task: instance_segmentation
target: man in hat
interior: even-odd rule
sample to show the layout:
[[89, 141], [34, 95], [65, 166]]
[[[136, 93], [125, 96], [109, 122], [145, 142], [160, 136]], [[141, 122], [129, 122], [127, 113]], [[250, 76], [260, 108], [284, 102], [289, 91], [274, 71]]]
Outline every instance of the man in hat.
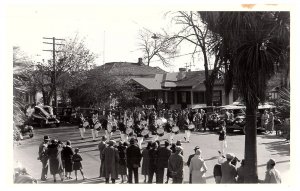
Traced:
[[149, 174], [148, 183], [152, 183], [153, 177], [155, 173], [156, 176], [156, 182], [158, 181], [157, 178], [158, 179], [157, 175], [158, 159], [158, 147], [159, 147], [157, 142], [153, 142], [151, 146], [153, 147], [149, 150]]
[[167, 169], [168, 167], [168, 160], [172, 152], [170, 148], [168, 148], [170, 144], [168, 141], [165, 141], [165, 143], [164, 147], [159, 147], [158, 152], [158, 156], [157, 173], [157, 183], [163, 183], [165, 168]]
[[170, 172], [173, 180], [173, 184], [176, 183], [183, 183], [183, 157], [181, 153], [182, 153], [182, 147], [178, 146], [176, 146], [176, 152], [172, 154], [169, 158], [168, 165], [168, 169]]
[[[198, 150], [201, 148], [198, 146], [197, 145], [194, 149], [195, 153], [190, 155], [187, 161], [187, 165], [189, 168], [191, 160], [195, 155], [197, 149]], [[191, 174], [190, 173], [189, 180], [190, 185], [192, 182], [191, 178]]]
[[111, 176], [112, 183], [115, 183], [115, 179], [116, 180], [118, 175], [117, 172], [119, 160], [119, 153], [117, 149], [114, 146], [116, 142], [114, 140], [110, 140], [108, 143], [108, 147], [106, 147], [103, 151], [102, 159], [104, 162], [104, 167], [106, 183], [109, 183], [109, 179]]
[[265, 177], [264, 183], [271, 183], [280, 184], [281, 182], [281, 177], [280, 172], [276, 169], [275, 168], [276, 163], [274, 159], [270, 159], [267, 163], [267, 167], [266, 167], [267, 169]]
[[130, 146], [127, 148], [126, 153], [127, 160], [128, 176], [128, 183], [132, 183], [132, 172], [134, 175], [134, 179], [136, 184], [139, 183], [138, 173], [138, 169], [140, 166], [141, 156], [142, 158], [140, 149], [136, 144], [136, 140], [133, 138], [131, 138], [129, 142], [130, 142]]
[[181, 140], [179, 140], [176, 142], [176, 146], [180, 146], [182, 148], [181, 155], [183, 155], [183, 149], [182, 145]]
[[44, 140], [39, 146], [38, 157], [38, 161], [39, 159], [42, 163], [42, 167], [41, 180], [44, 181], [47, 179], [48, 169], [48, 159], [47, 150], [50, 139], [49, 136], [44, 136]]
[[98, 148], [100, 153], [99, 157], [100, 155], [100, 162], [101, 160], [100, 169], [100, 173], [99, 178], [106, 176], [104, 174], [104, 168], [103, 170], [104, 166], [104, 163], [103, 165], [104, 161], [102, 159], [103, 151], [107, 146], [106, 140], [107, 140], [105, 136], [102, 136], [102, 138], [99, 144], [98, 143]]
[[226, 156], [226, 161], [221, 164], [221, 170], [222, 174], [221, 183], [235, 183], [236, 181], [237, 174], [237, 170], [235, 166], [231, 164], [231, 162], [235, 156], [235, 155], [231, 153], [227, 153]]

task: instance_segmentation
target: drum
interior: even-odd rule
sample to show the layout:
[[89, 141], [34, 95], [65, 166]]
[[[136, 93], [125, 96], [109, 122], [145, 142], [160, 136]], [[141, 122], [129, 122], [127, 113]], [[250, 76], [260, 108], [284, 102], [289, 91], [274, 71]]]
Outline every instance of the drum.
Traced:
[[163, 118], [161, 118], [161, 120], [163, 124], [163, 125], [167, 123], [167, 119]]
[[146, 126], [147, 125], [147, 121], [144, 120], [140, 122], [141, 125]]
[[94, 126], [94, 129], [98, 131], [102, 130], [101, 129], [101, 125], [98, 121]]
[[172, 132], [176, 134], [180, 133], [179, 132], [179, 127], [177, 126], [173, 126], [172, 128]]
[[191, 123], [188, 127], [189, 130], [193, 131], [195, 129], [195, 125]]
[[164, 129], [162, 128], [158, 128], [157, 131], [157, 133], [161, 138], [164, 134]]
[[143, 129], [145, 130], [142, 130], [141, 134], [144, 138], [148, 138], [149, 136], [149, 130], [147, 129]]
[[126, 134], [128, 135], [132, 135], [133, 133], [133, 129], [129, 127], [129, 128], [126, 129]]
[[129, 127], [133, 125], [133, 121], [132, 120], [128, 120], [130, 121], [127, 121], [127, 127]]
[[83, 123], [83, 127], [86, 128], [87, 128], [89, 124], [88, 121], [86, 121]]
[[156, 125], [161, 126], [163, 125], [163, 122], [161, 118], [160, 118], [156, 120]]

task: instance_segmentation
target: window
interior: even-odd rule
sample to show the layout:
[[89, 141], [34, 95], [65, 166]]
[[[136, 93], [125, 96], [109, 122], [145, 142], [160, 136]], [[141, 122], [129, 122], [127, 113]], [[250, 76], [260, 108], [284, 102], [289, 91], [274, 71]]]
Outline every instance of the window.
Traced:
[[178, 104], [183, 104], [183, 103], [187, 104], [191, 104], [191, 92], [187, 91], [180, 91], [182, 92], [177, 92], [177, 96]]
[[192, 92], [188, 91], [186, 93], [186, 102], [187, 104], [191, 104], [191, 93]]
[[170, 91], [168, 92], [167, 93], [167, 103], [170, 104], [174, 104], [175, 102], [175, 93]]
[[197, 92], [193, 92], [193, 103], [196, 104], [204, 104], [205, 102], [205, 92], [203, 91], [195, 91]]

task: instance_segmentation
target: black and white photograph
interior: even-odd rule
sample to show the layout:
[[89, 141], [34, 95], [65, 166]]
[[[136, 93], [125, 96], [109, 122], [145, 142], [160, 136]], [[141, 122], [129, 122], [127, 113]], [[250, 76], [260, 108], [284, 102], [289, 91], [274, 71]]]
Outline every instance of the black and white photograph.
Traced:
[[[291, 185], [293, 181], [291, 151], [296, 145], [290, 138], [291, 99], [290, 93], [297, 82], [291, 80], [296, 71], [291, 69], [295, 61], [291, 53], [295, 51], [291, 41], [294, 12], [292, 4], [243, 4], [205, 5], [198, 2], [172, 5], [172, 0], [165, 4], [127, 2], [75, 3], [37, 3], [7, 3], [5, 9], [5, 29], [10, 61], [5, 63], [5, 68], [11, 70], [5, 82], [11, 90], [8, 112], [12, 113], [7, 126], [9, 143], [1, 156], [11, 153], [10, 165], [4, 167], [5, 179], [9, 184], [44, 184], [49, 185], [106, 184], [142, 184], [142, 189], [149, 184], [227, 184], [278, 184]], [[292, 131], [295, 136], [296, 125], [293, 121]]]

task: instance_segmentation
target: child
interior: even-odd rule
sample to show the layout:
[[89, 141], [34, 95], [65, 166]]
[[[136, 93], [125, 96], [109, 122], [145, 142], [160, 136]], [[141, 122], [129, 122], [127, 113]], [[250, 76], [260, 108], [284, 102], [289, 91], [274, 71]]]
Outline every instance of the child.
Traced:
[[82, 157], [77, 153], [79, 153], [79, 149], [77, 147], [75, 150], [75, 153], [72, 158], [73, 162], [74, 162], [73, 166], [73, 170], [75, 170], [75, 174], [76, 180], [77, 182], [77, 170], [81, 170], [80, 171], [82, 175], [84, 181], [85, 179], [82, 169], [82, 163], [81, 165]]

